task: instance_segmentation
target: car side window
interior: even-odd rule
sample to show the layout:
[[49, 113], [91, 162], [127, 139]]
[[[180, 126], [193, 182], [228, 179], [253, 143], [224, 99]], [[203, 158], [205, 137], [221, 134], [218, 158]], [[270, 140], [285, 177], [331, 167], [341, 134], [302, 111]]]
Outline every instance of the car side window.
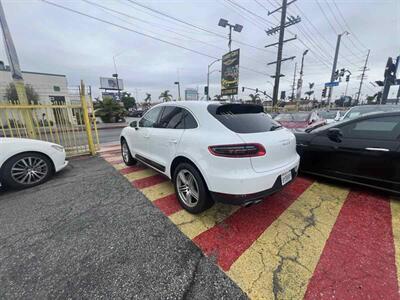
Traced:
[[352, 123], [342, 127], [341, 129], [345, 138], [366, 139], [391, 140], [399, 139], [400, 133], [400, 116], [391, 116], [389, 117], [381, 117], [373, 118]]
[[160, 113], [162, 109], [162, 107], [155, 107], [146, 113], [139, 122], [139, 127], [157, 127], [157, 121]]
[[183, 129], [183, 120], [182, 118], [184, 113], [182, 108], [173, 106], [165, 106], [165, 107], [160, 118], [158, 126], [160, 128], [179, 129]]
[[193, 129], [198, 127], [197, 121], [195, 119], [191, 113], [185, 110], [184, 121], [184, 128], [187, 129]]

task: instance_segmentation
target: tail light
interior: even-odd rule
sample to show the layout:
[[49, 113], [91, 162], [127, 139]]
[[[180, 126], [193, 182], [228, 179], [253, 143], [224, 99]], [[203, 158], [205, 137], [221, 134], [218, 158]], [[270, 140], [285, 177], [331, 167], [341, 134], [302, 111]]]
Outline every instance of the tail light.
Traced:
[[218, 156], [235, 158], [263, 156], [267, 153], [263, 145], [255, 143], [250, 144], [241, 144], [221, 145], [209, 146], [208, 148], [211, 154]]

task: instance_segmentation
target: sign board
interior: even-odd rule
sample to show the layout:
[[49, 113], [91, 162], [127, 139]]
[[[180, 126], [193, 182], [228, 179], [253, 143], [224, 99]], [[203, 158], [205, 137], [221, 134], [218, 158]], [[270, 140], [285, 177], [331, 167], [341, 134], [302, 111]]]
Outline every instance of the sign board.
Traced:
[[185, 90], [185, 100], [198, 100], [198, 91], [196, 89], [188, 88], [186, 89]]
[[123, 81], [122, 79], [118, 79], [118, 85], [116, 78], [100, 77], [100, 89], [113, 90], [122, 90], [124, 89], [123, 85]]
[[230, 95], [238, 95], [239, 73], [239, 63], [240, 49], [237, 49], [226, 54], [222, 57], [221, 80], [221, 96]]
[[339, 82], [327, 82], [329, 83], [325, 83], [325, 87], [330, 87], [339, 86]]
[[398, 97], [398, 96], [400, 89], [400, 85], [392, 85], [389, 90], [388, 99], [397, 99]]

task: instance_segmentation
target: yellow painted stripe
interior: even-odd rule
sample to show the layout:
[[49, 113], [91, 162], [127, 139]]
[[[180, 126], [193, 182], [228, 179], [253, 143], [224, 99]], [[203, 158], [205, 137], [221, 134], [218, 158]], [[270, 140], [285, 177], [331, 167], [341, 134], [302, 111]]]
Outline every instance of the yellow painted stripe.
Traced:
[[192, 239], [203, 232], [213, 227], [217, 224], [221, 222], [240, 208], [239, 206], [226, 205], [218, 203], [216, 203], [213, 207], [206, 211], [200, 214], [196, 215], [191, 214], [184, 210], [182, 210], [173, 214], [169, 217], [172, 222], [187, 236]]
[[397, 274], [399, 290], [399, 295], [400, 293], [400, 199], [392, 199], [391, 202], [392, 225], [393, 234], [394, 238], [395, 252], [395, 258], [397, 270]]
[[343, 204], [348, 194], [348, 190], [318, 183], [314, 183], [256, 240], [250, 248], [246, 250], [232, 266], [228, 274], [248, 295], [252, 299], [303, 299], [308, 283], [313, 274], [327, 240]]
[[150, 169], [139, 170], [141, 171], [135, 171], [131, 173], [124, 175], [124, 177], [128, 179], [130, 181], [138, 180], [144, 178], [157, 174], [157, 172], [149, 168]]
[[154, 201], [161, 198], [175, 193], [175, 191], [173, 185], [170, 181], [169, 181], [154, 185], [153, 186], [142, 189], [141, 191], [150, 201]]
[[113, 166], [115, 169], [120, 170], [126, 167], [127, 166], [123, 163], [119, 163], [121, 164], [113, 164]]

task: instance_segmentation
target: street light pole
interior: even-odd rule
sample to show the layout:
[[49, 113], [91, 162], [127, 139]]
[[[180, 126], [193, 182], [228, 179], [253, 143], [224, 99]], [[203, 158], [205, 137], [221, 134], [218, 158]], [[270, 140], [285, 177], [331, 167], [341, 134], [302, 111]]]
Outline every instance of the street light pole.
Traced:
[[[341, 38], [344, 34], [349, 35], [349, 32], [346, 31], [338, 35], [337, 40], [336, 48], [335, 50], [335, 54], [334, 58], [333, 65], [332, 69], [330, 82], [332, 83], [334, 81], [335, 77], [335, 70], [336, 72], [338, 58], [341, 40]], [[331, 99], [332, 98], [333, 86], [331, 86], [329, 87], [328, 100], [328, 105], [330, 105]]]
[[175, 81], [177, 82], [173, 82], [178, 86], [178, 101], [181, 101], [180, 84], [180, 82], [179, 81]]
[[210, 71], [210, 67], [215, 63], [219, 61], [221, 61], [221, 59], [217, 59], [208, 65], [207, 80], [207, 102], [210, 99], [209, 94], [209, 83]]
[[303, 52], [301, 64], [300, 75], [298, 82], [298, 86], [297, 90], [296, 99], [297, 102], [300, 101], [302, 89], [303, 80], [303, 76], [304, 58], [306, 54], [307, 54], [309, 50], [308, 49]]

